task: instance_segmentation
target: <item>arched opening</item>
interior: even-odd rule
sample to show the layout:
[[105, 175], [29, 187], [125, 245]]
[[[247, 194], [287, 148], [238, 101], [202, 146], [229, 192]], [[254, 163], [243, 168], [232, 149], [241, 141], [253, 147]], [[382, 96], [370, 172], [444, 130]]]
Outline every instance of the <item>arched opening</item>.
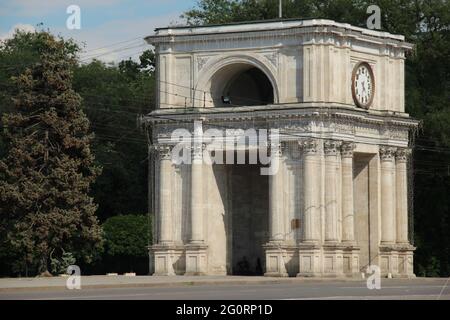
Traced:
[[270, 80], [264, 72], [250, 64], [236, 63], [225, 67], [218, 71], [211, 79], [211, 94], [214, 102], [214, 106], [252, 106], [274, 104], [274, 89]]

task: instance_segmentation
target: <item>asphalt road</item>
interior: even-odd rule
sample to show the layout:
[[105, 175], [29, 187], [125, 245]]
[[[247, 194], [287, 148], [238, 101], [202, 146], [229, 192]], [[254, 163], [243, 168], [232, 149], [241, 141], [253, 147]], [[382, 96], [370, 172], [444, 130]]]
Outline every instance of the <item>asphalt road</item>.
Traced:
[[424, 300], [450, 300], [450, 283], [449, 279], [429, 280], [420, 279], [408, 280], [382, 279], [380, 290], [369, 290], [364, 282], [341, 282], [337, 281], [329, 282], [288, 283], [284, 284], [207, 285], [191, 286], [186, 285], [175, 287], [148, 287], [93, 289], [85, 289], [73, 291], [65, 290], [57, 290], [25, 291], [28, 289], [17, 291], [6, 291], [0, 292], [0, 300], [141, 300], [271, 300], [275, 299], [288, 300], [342, 300]]

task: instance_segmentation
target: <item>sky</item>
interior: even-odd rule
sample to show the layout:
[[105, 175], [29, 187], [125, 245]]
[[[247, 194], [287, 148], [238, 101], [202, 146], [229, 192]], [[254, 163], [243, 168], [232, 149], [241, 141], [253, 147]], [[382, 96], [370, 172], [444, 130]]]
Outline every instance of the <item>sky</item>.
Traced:
[[[179, 17], [183, 12], [195, 6], [197, 0], [0, 0], [0, 40], [11, 37], [15, 29], [34, 30], [38, 24], [43, 23], [43, 27], [66, 38], [72, 38], [78, 41], [85, 48], [81, 58], [82, 62], [86, 62], [94, 58], [108, 62], [118, 61], [129, 57], [137, 58], [142, 51], [151, 48], [142, 40], [146, 36], [151, 35], [156, 27], [163, 27], [173, 24], [181, 24], [185, 21]], [[80, 9], [80, 29], [71, 30], [67, 28], [66, 22], [73, 12], [67, 13], [67, 8], [71, 5], [77, 5]]]

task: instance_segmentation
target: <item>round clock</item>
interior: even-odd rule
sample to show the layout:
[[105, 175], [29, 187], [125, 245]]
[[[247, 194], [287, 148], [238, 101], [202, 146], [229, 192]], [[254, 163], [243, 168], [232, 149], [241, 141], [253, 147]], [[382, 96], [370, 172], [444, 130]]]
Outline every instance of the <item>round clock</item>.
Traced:
[[373, 72], [371, 66], [366, 62], [361, 62], [355, 66], [353, 73], [352, 80], [352, 93], [355, 104], [359, 107], [367, 109], [370, 107], [373, 101], [375, 93], [375, 81]]

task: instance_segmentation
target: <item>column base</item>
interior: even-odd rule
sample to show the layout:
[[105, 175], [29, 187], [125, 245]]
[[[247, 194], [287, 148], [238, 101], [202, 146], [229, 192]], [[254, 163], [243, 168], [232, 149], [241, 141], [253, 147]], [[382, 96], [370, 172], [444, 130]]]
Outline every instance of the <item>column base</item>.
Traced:
[[207, 250], [208, 246], [203, 244], [190, 244], [185, 246], [186, 258], [186, 267], [185, 276], [201, 276], [207, 274]]
[[398, 270], [399, 274], [398, 277], [412, 279], [417, 277], [414, 273], [414, 267], [413, 263], [415, 247], [409, 244], [397, 244], [398, 258]]
[[321, 252], [320, 246], [316, 243], [303, 243], [299, 245], [299, 272], [296, 277], [323, 277], [321, 265], [322, 265]]
[[152, 264], [152, 268], [153, 276], [174, 276], [178, 273], [184, 268], [183, 264], [184, 248], [174, 245], [166, 245], [155, 245], [150, 248], [151, 256], [153, 261]]
[[343, 267], [343, 252], [342, 248], [339, 243], [325, 243], [323, 246], [323, 253], [322, 257], [323, 261], [323, 272], [322, 276], [324, 277], [339, 278], [344, 276]]
[[379, 259], [381, 274], [382, 277], [390, 278], [388, 277], [397, 278], [400, 276], [398, 270], [398, 254], [397, 249], [395, 244], [382, 244], [379, 249], [380, 249]]
[[264, 277], [290, 277], [287, 269], [287, 264], [291, 259], [296, 250], [290, 246], [277, 242], [270, 242], [264, 246], [265, 252], [265, 256], [266, 263]]
[[341, 245], [343, 252], [343, 272], [345, 277], [354, 278], [361, 278], [360, 259], [360, 249], [354, 242], [348, 243], [342, 243]]

